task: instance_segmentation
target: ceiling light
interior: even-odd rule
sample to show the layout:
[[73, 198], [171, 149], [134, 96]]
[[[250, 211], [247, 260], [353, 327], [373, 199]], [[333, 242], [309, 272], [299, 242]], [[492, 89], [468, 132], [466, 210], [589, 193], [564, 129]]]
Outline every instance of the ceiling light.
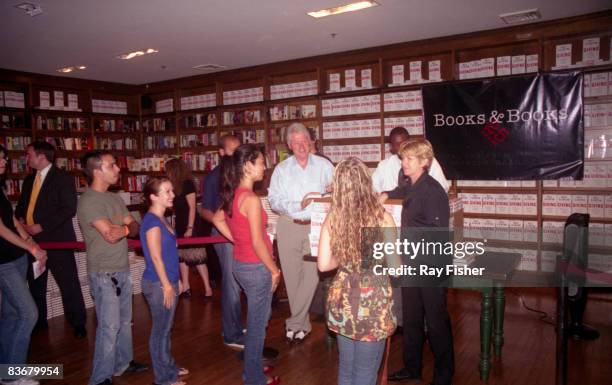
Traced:
[[315, 11], [306, 13], [311, 17], [318, 18], [349, 12], [360, 10], [380, 5], [376, 1], [372, 0], [365, 0], [336, 7]]
[[209, 71], [219, 70], [222, 69], [226, 68], [226, 66], [217, 64], [202, 64], [191, 67], [194, 69]]
[[541, 15], [538, 9], [530, 9], [528, 10], [519, 11], [510, 13], [500, 14], [499, 16], [505, 24], [516, 24], [532, 22], [541, 19]]
[[82, 66], [76, 66], [64, 67], [56, 70], [57, 72], [64, 73], [70, 73], [76, 70], [82, 70], [86, 69], [86, 66], [80, 65]]
[[136, 51], [124, 54], [117, 56], [117, 58], [124, 60], [128, 60], [139, 56], [143, 56], [146, 54], [150, 54], [159, 52], [158, 50], [151, 48], [150, 48], [145, 51]]
[[31, 3], [20, 3], [22, 4], [15, 5], [15, 7], [21, 9], [27, 14], [32, 17], [36, 16], [42, 13], [42, 9], [40, 5], [35, 4]]

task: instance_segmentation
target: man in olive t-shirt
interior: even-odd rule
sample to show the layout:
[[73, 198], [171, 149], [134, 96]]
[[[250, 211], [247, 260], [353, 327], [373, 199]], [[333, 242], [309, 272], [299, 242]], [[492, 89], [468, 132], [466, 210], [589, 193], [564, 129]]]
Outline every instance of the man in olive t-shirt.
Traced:
[[119, 376], [127, 372], [141, 372], [147, 370], [149, 366], [133, 361], [133, 352], [131, 327], [132, 315], [132, 284], [130, 276], [128, 257], [127, 237], [137, 235], [140, 227], [130, 214], [122, 200], [114, 193], [108, 192], [108, 188], [118, 182], [120, 171], [112, 154], [101, 151], [88, 152], [83, 159], [83, 168], [90, 187], [82, 195], [78, 202], [77, 213], [86, 245], [87, 257], [87, 267], [91, 294], [94, 300], [98, 324], [97, 329], [92, 373], [89, 385], [112, 384], [112, 376]]

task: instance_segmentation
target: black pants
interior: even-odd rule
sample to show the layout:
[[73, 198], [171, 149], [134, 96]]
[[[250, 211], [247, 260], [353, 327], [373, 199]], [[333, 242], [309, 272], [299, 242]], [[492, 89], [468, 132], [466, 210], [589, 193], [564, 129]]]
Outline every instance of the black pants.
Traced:
[[39, 315], [38, 322], [40, 323], [46, 321], [47, 317], [47, 297], [46, 299], [48, 273], [50, 270], [60, 290], [65, 315], [68, 321], [73, 327], [85, 325], [86, 317], [86, 312], [78, 276], [74, 253], [70, 250], [50, 250], [47, 252], [48, 258], [46, 264], [47, 269], [38, 278], [34, 280], [32, 274], [30, 265], [28, 276], [28, 281], [31, 294], [37, 306]]
[[424, 319], [427, 323], [427, 335], [434, 357], [434, 378], [432, 384], [437, 385], [451, 385], [454, 371], [454, 357], [452, 332], [449, 315], [447, 309], [446, 288], [440, 287], [402, 287], [403, 338], [403, 354], [404, 366], [413, 376], [421, 377], [422, 365], [422, 355], [425, 338]]

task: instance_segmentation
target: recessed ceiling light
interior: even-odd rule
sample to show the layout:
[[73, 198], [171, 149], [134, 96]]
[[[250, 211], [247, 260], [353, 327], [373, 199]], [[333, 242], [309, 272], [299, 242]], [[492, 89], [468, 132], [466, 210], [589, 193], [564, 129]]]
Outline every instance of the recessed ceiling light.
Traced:
[[318, 18], [349, 12], [360, 10], [380, 5], [376, 1], [372, 0], [365, 0], [331, 8], [310, 12], [306, 13], [311, 17]]
[[209, 71], [219, 70], [222, 69], [226, 68], [226, 66], [217, 64], [202, 64], [191, 67], [194, 69]]
[[541, 15], [538, 9], [532, 9], [514, 12], [509, 13], [501, 14], [499, 16], [505, 24], [516, 24], [532, 22], [541, 19]]
[[118, 59], [127, 60], [140, 56], [143, 56], [147, 54], [150, 54], [159, 52], [158, 50], [151, 48], [150, 48], [143, 51], [141, 50], [128, 53], [117, 56]]
[[23, 10], [24, 12], [32, 17], [36, 16], [42, 13], [42, 9], [40, 5], [29, 3], [24, 2], [17, 5], [15, 5], [15, 7]]
[[83, 70], [87, 68], [87, 67], [82, 65], [80, 66], [76, 66], [64, 67], [56, 70], [57, 72], [64, 73], [70, 73], [76, 70]]

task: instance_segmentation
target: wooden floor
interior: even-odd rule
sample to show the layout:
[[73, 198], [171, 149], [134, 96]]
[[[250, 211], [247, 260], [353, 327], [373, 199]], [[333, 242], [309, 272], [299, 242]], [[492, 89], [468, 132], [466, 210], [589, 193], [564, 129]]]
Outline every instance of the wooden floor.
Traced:
[[[553, 315], [555, 309], [553, 293], [551, 289], [521, 289], [507, 292], [507, 305], [505, 323], [505, 344], [502, 358], [494, 362], [489, 384], [554, 384], [554, 358], [555, 340], [554, 327], [537, 319], [538, 315], [524, 309], [520, 304], [518, 294], [523, 295], [528, 305]], [[172, 341], [174, 356], [179, 364], [190, 369], [191, 373], [185, 380], [190, 384], [241, 384], [241, 365], [235, 353], [223, 345], [220, 335], [220, 305], [217, 291], [213, 302], [205, 302], [199, 294], [180, 302], [177, 312]], [[324, 325], [320, 320], [313, 322], [313, 333], [302, 345], [290, 346], [282, 342], [283, 322], [289, 312], [287, 302], [274, 306], [266, 344], [280, 350], [280, 356], [274, 363], [276, 375], [280, 375], [283, 384], [309, 385], [331, 385], [336, 383], [337, 369], [337, 350], [326, 350]], [[86, 384], [90, 374], [94, 346], [95, 316], [91, 308], [88, 312], [88, 339], [74, 340], [71, 329], [61, 316], [49, 321], [50, 330], [36, 333], [32, 339], [29, 363], [63, 363], [65, 380], [43, 381], [50, 384]], [[601, 331], [601, 339], [589, 342], [570, 342], [570, 384], [591, 385], [609, 384], [612, 377], [612, 299], [608, 293], [592, 296], [588, 306], [586, 320]], [[463, 290], [451, 290], [449, 294], [449, 305], [453, 326], [456, 363], [455, 385], [467, 385], [480, 384], [477, 368], [479, 357], [479, 314], [480, 298], [477, 293]], [[150, 317], [144, 299], [139, 295], [134, 297], [134, 359], [149, 363], [148, 344]], [[115, 378], [114, 383], [120, 385], [152, 384], [153, 374], [149, 372]], [[401, 337], [395, 336], [392, 343], [389, 369], [393, 371], [401, 366]], [[432, 355], [426, 345], [424, 368], [424, 385], [432, 380]], [[203, 293], [201, 288], [195, 286], [195, 292]]]

